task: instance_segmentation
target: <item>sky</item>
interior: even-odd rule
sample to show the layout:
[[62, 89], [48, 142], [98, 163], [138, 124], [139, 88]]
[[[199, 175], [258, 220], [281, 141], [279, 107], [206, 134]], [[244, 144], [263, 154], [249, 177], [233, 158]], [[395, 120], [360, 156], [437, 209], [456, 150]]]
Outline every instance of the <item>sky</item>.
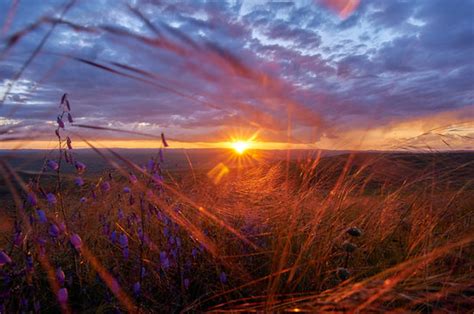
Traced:
[[[234, 139], [255, 138], [255, 148], [302, 148], [380, 150], [417, 150], [432, 149], [443, 150], [474, 149], [474, 0], [395, 0], [379, 1], [359, 0], [251, 1], [180, 1], [124, 0], [70, 1], [0, 0], [0, 148], [50, 148], [56, 144], [55, 129], [61, 96], [67, 92], [75, 125], [66, 125], [66, 131], [77, 148], [85, 146], [81, 139], [93, 140], [110, 147], [159, 147], [161, 131], [166, 134], [172, 147], [216, 147]], [[78, 124], [126, 131], [86, 129]]]

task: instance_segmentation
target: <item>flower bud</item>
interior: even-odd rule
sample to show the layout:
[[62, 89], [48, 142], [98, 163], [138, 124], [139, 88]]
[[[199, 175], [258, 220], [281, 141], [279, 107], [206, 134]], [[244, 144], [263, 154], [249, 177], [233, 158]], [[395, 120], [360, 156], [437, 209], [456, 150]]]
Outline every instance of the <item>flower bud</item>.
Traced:
[[60, 304], [64, 304], [67, 303], [68, 299], [68, 292], [67, 288], [62, 288], [58, 290], [57, 297], [58, 301]]
[[3, 265], [12, 263], [12, 261], [10, 257], [2, 250], [0, 250], [0, 267], [5, 266]]
[[67, 116], [69, 123], [73, 123], [74, 122], [71, 114], [68, 112]]
[[138, 296], [139, 294], [140, 296], [141, 286], [139, 282], [138, 282], [136, 282], [133, 286], [133, 293]]
[[56, 171], [59, 169], [59, 166], [57, 162], [53, 160], [48, 160], [47, 163], [47, 165], [51, 170]]
[[29, 192], [31, 193], [28, 193], [27, 198], [27, 203], [31, 205], [31, 206], [35, 206], [37, 205], [37, 201], [36, 196], [33, 192]]
[[357, 247], [358, 246], [354, 244], [347, 241], [345, 241], [342, 245], [343, 248], [346, 252], [351, 253], [355, 251]]
[[86, 169], [86, 165], [84, 163], [77, 161], [75, 163], [75, 167], [77, 171], [79, 174], [83, 173]]
[[80, 251], [82, 246], [82, 240], [79, 235], [75, 234], [74, 234], [70, 237], [70, 241], [73, 246], [76, 250]]
[[59, 128], [63, 128], [64, 130], [64, 123], [59, 115], [57, 118], [57, 123]]
[[346, 232], [350, 235], [354, 237], [358, 237], [362, 235], [362, 233], [361, 229], [360, 229], [356, 227], [352, 227], [348, 229], [347, 230]]
[[52, 193], [49, 193], [46, 195], [48, 203], [51, 205], [56, 204], [57, 202], [56, 196]]
[[45, 223], [47, 222], [47, 218], [45, 212], [43, 210], [39, 209], [35, 212], [37, 212], [39, 219], [39, 220], [41, 223]]
[[59, 227], [55, 224], [54, 223], [50, 225], [49, 231], [48, 231], [51, 236], [54, 237], [54, 238], [59, 236], [60, 232], [60, 231]]
[[58, 267], [56, 271], [56, 277], [58, 281], [61, 286], [64, 284], [65, 278], [65, 274], [63, 270], [62, 271], [61, 267]]
[[350, 275], [350, 271], [345, 268], [341, 267], [337, 269], [336, 273], [338, 278], [343, 281], [348, 279]]
[[66, 138], [66, 142], [68, 149], [72, 149], [72, 145], [71, 144], [72, 142], [69, 136]]
[[104, 192], [108, 192], [111, 188], [110, 183], [108, 181], [104, 181], [101, 185], [101, 190]]
[[220, 282], [223, 284], [227, 283], [227, 276], [225, 272], [221, 272], [220, 277]]

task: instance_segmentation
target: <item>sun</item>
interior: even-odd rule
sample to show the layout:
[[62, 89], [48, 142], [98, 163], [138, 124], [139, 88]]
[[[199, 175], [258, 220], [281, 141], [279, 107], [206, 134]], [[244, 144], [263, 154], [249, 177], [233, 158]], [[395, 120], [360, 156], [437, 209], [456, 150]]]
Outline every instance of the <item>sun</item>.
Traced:
[[250, 147], [250, 143], [247, 141], [238, 140], [238, 141], [233, 142], [231, 145], [235, 152], [240, 155], [244, 154], [249, 147]]

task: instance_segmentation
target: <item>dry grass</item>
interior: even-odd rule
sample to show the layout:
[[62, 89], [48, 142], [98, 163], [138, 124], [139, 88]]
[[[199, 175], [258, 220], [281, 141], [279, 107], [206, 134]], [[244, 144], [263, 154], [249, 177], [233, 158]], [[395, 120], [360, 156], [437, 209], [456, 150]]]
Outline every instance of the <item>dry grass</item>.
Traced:
[[[269, 162], [232, 170], [217, 185], [203, 173], [196, 173], [196, 182], [189, 173], [168, 174], [160, 184], [153, 184], [148, 171], [140, 172], [131, 161], [125, 160], [115, 164], [116, 170], [77, 188], [63, 180], [56, 205], [48, 205], [40, 191], [55, 188], [49, 179], [24, 184], [23, 190], [37, 193], [38, 205], [32, 206], [23, 201], [11, 220], [17, 224], [16, 233], [21, 232], [20, 239], [13, 243], [14, 230], [3, 230], [3, 249], [12, 259], [12, 263], [2, 266], [2, 296], [2, 304], [9, 311], [33, 309], [36, 301], [44, 311], [60, 310], [53, 291], [64, 285], [70, 294], [62, 310], [107, 312], [116, 309], [147, 312], [208, 311], [390, 311], [442, 311], [463, 312], [472, 306], [473, 209], [472, 182], [469, 178], [458, 178], [464, 185], [458, 189], [445, 190], [446, 182], [422, 169], [423, 175], [401, 184], [377, 184], [373, 177], [394, 179], [373, 167], [392, 160], [386, 156], [347, 156], [291, 163]], [[127, 235], [129, 254], [124, 258], [124, 246], [110, 236], [114, 232]], [[49, 230], [52, 223], [59, 225], [63, 222], [67, 223], [58, 237], [50, 237]], [[71, 234], [78, 234], [83, 242], [81, 249], [74, 249], [70, 243]], [[53, 274], [59, 266], [64, 272], [67, 280], [62, 284]], [[130, 169], [137, 173], [138, 182], [130, 185], [126, 175]], [[46, 212], [49, 222], [41, 222], [36, 212], [37, 206]], [[362, 236], [353, 237], [345, 231], [354, 226], [362, 230]], [[110, 182], [111, 188], [108, 192], [101, 189], [104, 180]], [[347, 241], [357, 246], [353, 252], [346, 252]], [[472, 168], [469, 161], [463, 164], [467, 175]], [[9, 173], [7, 164], [2, 164], [4, 175]], [[132, 288], [138, 281], [141, 287], [139, 292]], [[125, 186], [131, 187], [132, 193], [123, 192]], [[84, 196], [89, 198], [84, 204], [78, 200]], [[10, 172], [10, 179], [21, 181]], [[314, 167], [308, 163], [319, 162]]]

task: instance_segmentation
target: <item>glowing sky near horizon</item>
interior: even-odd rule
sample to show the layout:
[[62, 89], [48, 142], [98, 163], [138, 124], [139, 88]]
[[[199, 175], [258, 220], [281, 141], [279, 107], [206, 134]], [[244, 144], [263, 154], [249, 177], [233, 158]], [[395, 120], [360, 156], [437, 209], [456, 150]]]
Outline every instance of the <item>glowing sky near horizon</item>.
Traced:
[[[386, 149], [414, 148], [474, 149], [474, 1], [452, 1], [435, 0], [413, 1], [316, 0], [271, 2], [263, 1], [162, 1], [76, 1], [63, 18], [67, 23], [57, 24], [39, 53], [16, 81], [12, 80], [49, 30], [68, 1], [52, 0], [0, 1], [0, 100], [10, 84], [14, 83], [0, 108], [0, 148], [47, 148], [54, 140], [54, 128], [60, 96], [67, 91], [72, 105], [72, 115], [77, 123], [155, 134], [165, 133], [174, 147], [220, 147], [237, 134], [258, 134], [255, 146], [265, 148]], [[153, 147], [158, 144], [138, 135], [67, 127], [74, 133], [116, 147]], [[44, 21], [10, 47], [12, 36], [39, 21]], [[129, 7], [136, 8], [147, 20], [143, 19]], [[108, 71], [90, 64], [104, 65]]]

